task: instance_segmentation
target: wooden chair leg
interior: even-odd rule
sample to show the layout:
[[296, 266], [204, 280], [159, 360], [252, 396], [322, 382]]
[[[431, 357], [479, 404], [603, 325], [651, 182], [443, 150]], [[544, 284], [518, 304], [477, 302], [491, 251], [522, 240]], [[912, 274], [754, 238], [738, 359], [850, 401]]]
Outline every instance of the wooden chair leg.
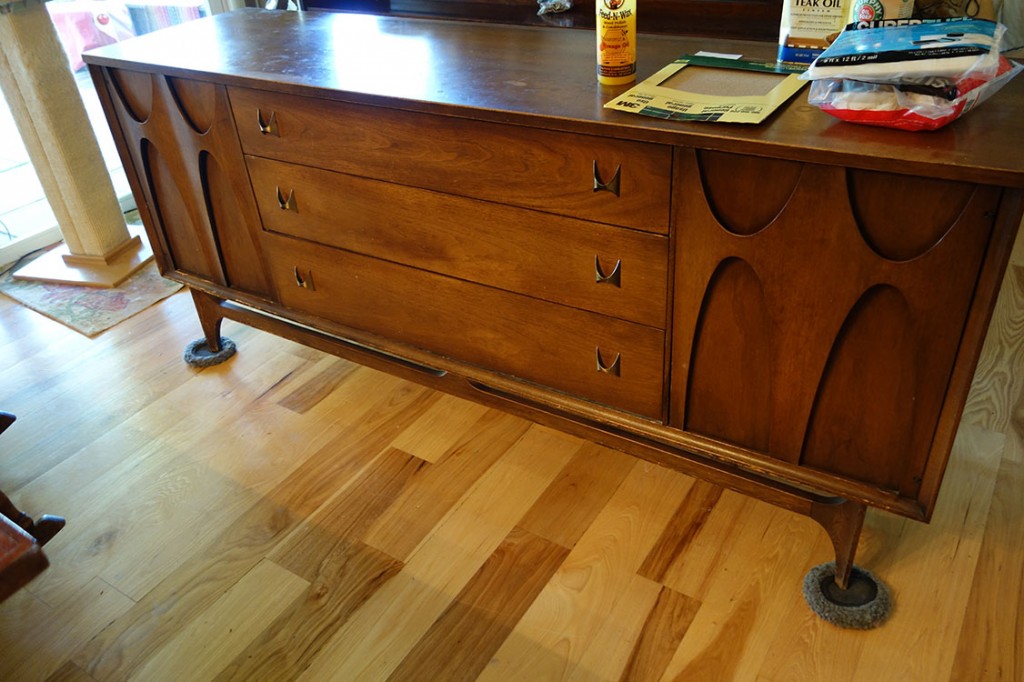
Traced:
[[[0, 491], [0, 513], [29, 534], [41, 545], [45, 544], [65, 526], [64, 518], [48, 515], [42, 515], [37, 522], [15, 506], [6, 494]], [[4, 432], [16, 419], [15, 415], [0, 411], [0, 433]]]
[[27, 514], [16, 507], [4, 493], [0, 491], [0, 512], [34, 538], [40, 545], [44, 545], [50, 540], [65, 526], [66, 522], [64, 518], [51, 515], [42, 515], [38, 520], [34, 520]]
[[0, 412], [0, 433], [3, 433], [16, 419], [15, 415], [5, 412]]

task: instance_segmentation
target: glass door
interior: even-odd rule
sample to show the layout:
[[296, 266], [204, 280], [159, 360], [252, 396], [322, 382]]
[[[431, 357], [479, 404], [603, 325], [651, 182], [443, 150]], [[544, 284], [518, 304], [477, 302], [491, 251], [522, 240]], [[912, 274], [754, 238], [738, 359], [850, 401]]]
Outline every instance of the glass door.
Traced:
[[61, 237], [53, 214], [44, 196], [43, 191], [17, 130], [12, 116], [5, 100], [0, 96], [0, 269], [35, 250], [60, 241]]
[[[211, 4], [218, 11], [226, 5], [219, 0], [134, 0], [130, 2], [119, 0], [51, 0], [46, 6], [65, 51], [117, 194], [125, 211], [134, 208], [133, 198], [93, 84], [81, 56], [84, 51], [211, 14]], [[4, 269], [25, 255], [61, 241], [57, 224], [21, 139], [6, 101], [0, 95], [0, 269]]]

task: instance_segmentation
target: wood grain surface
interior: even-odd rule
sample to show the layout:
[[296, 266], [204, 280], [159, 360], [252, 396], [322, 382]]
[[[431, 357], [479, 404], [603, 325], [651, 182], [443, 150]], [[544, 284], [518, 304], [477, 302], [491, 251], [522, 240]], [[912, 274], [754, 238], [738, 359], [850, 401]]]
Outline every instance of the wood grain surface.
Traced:
[[810, 567], [832, 558], [827, 538], [811, 520], [501, 413], [464, 402], [230, 322], [224, 330], [241, 348], [228, 364], [196, 372], [180, 362], [180, 349], [199, 334], [190, 297], [179, 293], [91, 341], [6, 299], [0, 299], [0, 407], [19, 416], [0, 441], [0, 484], [22, 508], [60, 512], [69, 524], [47, 547], [51, 568], [0, 606], [0, 680], [220, 679], [465, 680], [1019, 680], [1024, 673], [1019, 612], [1024, 573], [1018, 419], [1022, 383], [1024, 264], [1014, 260], [1009, 271], [931, 525], [870, 511], [857, 559], [889, 584], [897, 605], [889, 623], [870, 632], [840, 630], [814, 617], [802, 600], [799, 582]]
[[[266, 12], [246, 8], [90, 51], [89, 64], [117, 67], [136, 62], [167, 68], [180, 77], [201, 74], [233, 85], [252, 86], [253, 80], [286, 94], [312, 88], [319, 96], [354, 103], [458, 115], [469, 106], [473, 118], [521, 126], [536, 125], [538, 115], [548, 118], [551, 128], [597, 136], [634, 136], [643, 141], [707, 147], [729, 152], [752, 153], [766, 143], [779, 158], [864, 168], [1011, 186], [1024, 188], [1024, 161], [1019, 146], [1004, 141], [1024, 139], [1024, 118], [1016, 115], [1024, 101], [1024, 81], [1013, 79], [995, 95], [997, 105], [980, 106], [954, 125], [923, 136], [865, 126], [851, 126], [825, 114], [800, 95], [785, 104], [770, 126], [717, 126], [709, 129], [706, 123], [659, 120], [603, 108], [605, 103], [629, 86], [596, 87], [594, 72], [594, 35], [589, 31], [538, 29], [481, 24], [441, 21], [419, 21], [324, 12]], [[681, 55], [707, 50], [774, 60], [778, 42], [728, 41], [696, 36], [642, 36], [638, 40], [638, 79], [644, 80]], [[208, 49], [180, 50], [184, 43], [213, 46]], [[253, 126], [255, 117], [242, 122]]]

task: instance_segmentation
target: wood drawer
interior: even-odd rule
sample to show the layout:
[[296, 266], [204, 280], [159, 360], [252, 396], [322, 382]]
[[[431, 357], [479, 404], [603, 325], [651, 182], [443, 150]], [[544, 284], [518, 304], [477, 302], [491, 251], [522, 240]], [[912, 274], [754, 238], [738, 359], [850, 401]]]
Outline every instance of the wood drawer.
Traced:
[[[268, 233], [264, 238], [274, 281], [285, 306], [456, 359], [658, 420], [662, 420], [664, 333], [660, 330], [423, 271], [418, 269]], [[604, 365], [617, 367], [617, 371], [598, 371], [598, 352]]]
[[264, 228], [270, 230], [464, 279], [664, 329], [666, 316], [668, 241], [666, 237], [338, 173], [250, 156], [247, 162]]
[[[231, 104], [245, 153], [403, 184], [653, 232], [668, 233], [671, 174], [671, 149], [667, 146], [506, 125], [230, 87]], [[619, 191], [595, 190], [595, 176], [609, 185], [618, 171]]]

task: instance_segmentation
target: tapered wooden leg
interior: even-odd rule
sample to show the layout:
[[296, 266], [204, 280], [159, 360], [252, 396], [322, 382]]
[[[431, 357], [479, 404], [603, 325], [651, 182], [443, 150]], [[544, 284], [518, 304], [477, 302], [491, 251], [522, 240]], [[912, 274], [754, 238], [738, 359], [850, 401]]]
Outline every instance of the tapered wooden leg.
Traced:
[[836, 558], [835, 582], [840, 589], [847, 589], [866, 512], [866, 505], [848, 500], [842, 500], [834, 503], [814, 502], [809, 515], [823, 527], [832, 542]]
[[803, 589], [805, 599], [813, 611], [827, 621], [844, 628], [870, 629], [881, 625], [891, 613], [892, 603], [888, 590], [882, 582], [869, 572], [854, 565], [854, 559], [866, 512], [866, 505], [848, 500], [813, 501], [808, 514], [823, 527], [831, 539], [836, 557], [835, 561], [814, 567], [805, 577]]
[[221, 336], [220, 332], [222, 322], [224, 318], [220, 307], [222, 300], [204, 292], [192, 289], [191, 292], [204, 337], [189, 344], [186, 348], [184, 354], [184, 361], [192, 367], [201, 368], [208, 367], [222, 363], [234, 355], [236, 351], [235, 344], [229, 339]]
[[204, 292], [192, 289], [191, 293], [203, 333], [205, 337], [208, 350], [213, 353], [220, 352], [221, 327], [223, 320], [219, 307], [220, 300]]

